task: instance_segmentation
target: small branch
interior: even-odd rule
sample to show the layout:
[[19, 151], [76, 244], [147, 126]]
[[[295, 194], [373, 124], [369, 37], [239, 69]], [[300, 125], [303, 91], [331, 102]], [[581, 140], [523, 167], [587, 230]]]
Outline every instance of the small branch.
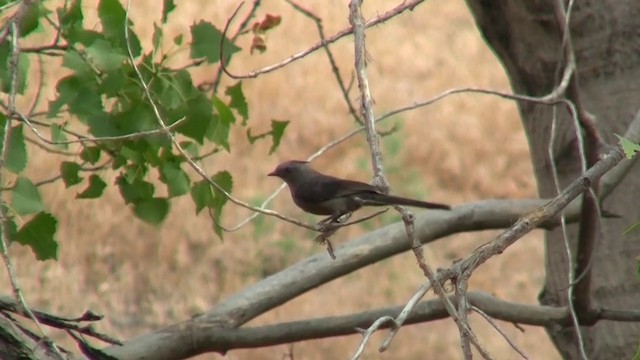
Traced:
[[514, 350], [520, 354], [523, 359], [528, 359], [524, 352], [517, 347], [515, 343], [513, 343], [506, 333], [503, 332], [498, 325], [494, 322], [492, 318], [479, 308], [475, 306], [471, 306], [470, 309], [478, 314], [486, 320], [507, 342]]
[[[232, 43], [235, 43], [239, 36], [244, 32], [248, 25], [250, 21], [255, 15], [257, 9], [261, 2], [261, 0], [253, 0], [251, 6], [244, 19], [240, 23], [234, 35], [230, 39]], [[220, 52], [220, 66], [216, 70], [216, 74], [214, 75], [214, 79], [211, 84], [211, 91], [216, 92], [222, 78], [222, 74], [225, 70], [224, 60], [223, 55], [223, 47], [225, 38], [225, 34], [221, 37]], [[243, 4], [245, 2], [241, 2], [238, 7], [234, 16]], [[224, 33], [226, 34], [226, 30]]]
[[343, 80], [332, 52], [329, 47], [329, 45], [326, 41], [326, 38], [322, 24], [322, 19], [300, 5], [290, 0], [284, 0], [288, 3], [296, 10], [312, 20], [316, 25], [321, 43], [326, 55], [339, 88], [349, 112], [354, 119], [358, 124], [362, 125], [362, 122], [349, 96], [349, 91]]
[[502, 233], [494, 240], [481, 246], [461, 261], [449, 269], [454, 272], [447, 276], [452, 276], [456, 269], [460, 269], [465, 272], [470, 273], [493, 256], [500, 254], [517, 240], [533, 229], [556, 215], [577, 197], [582, 193], [590, 188], [593, 182], [625, 158], [622, 151], [619, 147], [615, 147], [608, 153], [603, 156], [601, 160], [583, 174], [580, 178], [576, 180], [567, 187], [557, 196], [544, 206], [535, 210], [521, 218], [506, 231]]
[[[2, 204], [0, 204], [0, 254], [7, 271], [15, 297], [25, 313], [32, 320], [42, 337], [50, 346], [54, 353], [62, 359], [63, 357], [56, 344], [48, 340], [48, 336], [46, 332], [32, 312], [27, 304], [21, 289], [10, 258], [8, 254], [8, 245], [11, 240], [8, 224], [9, 218], [7, 214], [7, 208], [2, 198]], [[9, 61], [9, 70], [11, 75], [9, 97], [9, 114], [14, 113], [16, 108], [16, 97], [18, 82], [18, 77], [20, 46], [18, 39], [20, 38], [19, 25], [32, 3], [33, 2], [24, 0], [8, 26], [10, 30], [11, 42], [11, 51]], [[10, 135], [12, 130], [12, 125], [11, 116], [8, 116], [5, 123], [4, 137], [0, 155], [0, 169], [2, 169], [7, 159], [8, 153]], [[0, 185], [3, 181], [1, 172], [0, 171]]]
[[391, 324], [392, 327], [394, 327], [395, 322], [392, 316], [382, 316], [375, 321], [370, 327], [365, 330], [358, 328], [355, 329], [362, 334], [363, 338], [358, 348], [355, 353], [350, 359], [354, 360], [360, 359], [371, 336], [379, 329], [386, 324]]
[[[87, 311], [79, 317], [75, 318], [67, 318], [56, 316], [37, 310], [32, 310], [33, 314], [40, 322], [42, 324], [60, 329], [71, 330], [90, 336], [107, 343], [117, 345], [123, 344], [118, 340], [108, 335], [97, 332], [90, 326], [75, 324], [73, 323], [86, 322], [93, 322], [103, 320], [103, 315], [97, 315], [90, 311]], [[0, 309], [14, 313], [26, 317], [30, 317], [13, 298], [6, 296], [0, 296]]]
[[355, 72], [359, 90], [361, 105], [361, 112], [367, 137], [367, 142], [369, 146], [374, 177], [373, 184], [379, 186], [384, 193], [388, 193], [389, 189], [389, 185], [384, 175], [382, 160], [382, 153], [380, 147], [379, 138], [376, 131], [373, 109], [373, 103], [367, 75], [365, 70], [366, 66], [365, 27], [365, 23], [360, 8], [362, 0], [351, 0], [349, 6], [349, 21], [353, 28], [354, 38]]
[[[147, 334], [137, 339], [126, 342], [121, 346], [113, 346], [102, 350], [106, 353], [117, 358], [130, 353], [132, 348], [145, 353], [150, 358], [168, 356], [167, 351], [174, 348], [170, 344], [177, 343], [181, 346], [175, 346], [191, 356], [207, 352], [224, 352], [235, 349], [257, 348], [291, 343], [300, 341], [348, 335], [358, 333], [364, 335], [368, 332], [372, 334], [379, 329], [394, 328], [393, 318], [402, 310], [402, 306], [372, 309], [350, 315], [324, 317], [253, 327], [229, 328], [199, 317], [159, 330], [157, 335]], [[499, 299], [487, 293], [469, 292], [467, 294], [470, 307], [479, 309], [489, 317], [506, 322], [536, 326], [566, 325], [571, 322], [567, 307], [559, 307], [519, 304]], [[447, 318], [448, 313], [440, 299], [432, 299], [419, 303], [407, 320], [406, 324], [417, 324]], [[629, 311], [624, 321], [640, 321], [640, 311]], [[184, 332], [190, 334], [189, 345], [185, 345]], [[454, 300], [452, 295], [447, 297]]]
[[[322, 233], [313, 240], [317, 243], [325, 244], [328, 252], [333, 261], [336, 259], [333, 246], [330, 241], [330, 237], [334, 235], [339, 228], [352, 225], [366, 221], [370, 219], [388, 211], [388, 209], [384, 209], [372, 214], [362, 218], [356, 220], [351, 222], [342, 223], [336, 222], [330, 222], [326, 223], [323, 221], [317, 224], [318, 230]], [[331, 218], [327, 218], [329, 219], [324, 220], [331, 220]]]
[[[581, 105], [575, 72], [576, 66], [575, 55], [573, 50], [569, 22], [570, 13], [573, 7], [574, 1], [570, 0], [566, 12], [562, 0], [557, 0], [553, 2], [555, 16], [562, 33], [562, 45], [563, 57], [565, 62], [563, 78], [557, 86], [554, 92], [556, 97], [571, 95], [575, 97], [571, 103], [575, 106], [568, 110], [574, 125], [574, 133], [577, 140], [580, 164], [583, 172], [597, 161], [597, 144], [594, 148], [589, 142], [585, 145], [581, 131], [584, 127], [587, 133], [595, 131], [595, 127], [584, 117], [581, 122], [580, 113], [586, 114], [585, 110], [577, 107]], [[584, 265], [584, 278], [580, 283], [587, 299], [583, 299], [583, 306], [590, 304], [590, 273], [587, 266], [591, 258], [583, 259], [580, 266], [574, 260], [571, 242], [569, 238], [567, 225], [563, 214], [561, 218], [562, 234], [568, 261], [567, 277], [569, 284], [567, 296], [568, 302], [578, 346], [583, 359], [587, 359], [584, 343], [574, 302], [574, 285], [577, 268]], [[597, 223], [599, 216], [595, 202], [595, 197], [590, 197], [590, 191], [585, 191], [583, 197], [579, 236], [579, 242], [583, 242], [582, 256], [587, 252], [591, 253], [597, 232]], [[560, 193], [559, 175], [555, 159], [554, 148], [558, 118], [557, 109], [553, 108], [551, 135], [548, 147], [549, 159], [551, 166], [553, 178], [557, 193]], [[596, 151], [595, 159], [591, 155], [591, 165], [584, 153]], [[590, 309], [586, 307], [580, 310], [585, 314], [589, 313]], [[567, 91], [568, 87], [573, 90], [572, 95]], [[593, 185], [598, 186], [598, 177]]]
[[[135, 132], [135, 133], [117, 136], [109, 136], [92, 138], [83, 136], [79, 134], [73, 134], [79, 137], [79, 140], [57, 141], [52, 141], [43, 136], [38, 129], [37, 130], [30, 119], [19, 112], [13, 112], [12, 114], [27, 125], [40, 141], [52, 145], [64, 145], [80, 143], [83, 144], [88, 142], [97, 143], [109, 141], [113, 141], [132, 140], [136, 139], [164, 133], [165, 129], [158, 129]], [[169, 130], [172, 130], [180, 126], [186, 119], [183, 117], [165, 128]]]
[[395, 326], [392, 327], [391, 330], [380, 347], [378, 351], [382, 352], [386, 351], [390, 345], [392, 340], [406, 322], [407, 320], [426, 293], [432, 288], [432, 284], [429, 280], [428, 282], [422, 285], [419, 289], [412, 297], [403, 308], [399, 315], [394, 319]]
[[[295, 54], [280, 62], [260, 69], [255, 70], [243, 75], [232, 74], [225, 66], [223, 70], [227, 75], [234, 79], [243, 79], [256, 78], [257, 76], [271, 72], [286, 66], [295, 61], [301, 59], [324, 46], [335, 42], [340, 39], [349, 35], [353, 32], [352, 27], [342, 30], [327, 39], [316, 44], [299, 53]], [[412, 10], [425, 0], [415, 0], [413, 1], [404, 1], [399, 5], [368, 21], [363, 25], [367, 28], [383, 23], [392, 18], [408, 10]], [[223, 37], [225, 37], [230, 23], [232, 22], [239, 9], [239, 7], [228, 19], [223, 32]]]

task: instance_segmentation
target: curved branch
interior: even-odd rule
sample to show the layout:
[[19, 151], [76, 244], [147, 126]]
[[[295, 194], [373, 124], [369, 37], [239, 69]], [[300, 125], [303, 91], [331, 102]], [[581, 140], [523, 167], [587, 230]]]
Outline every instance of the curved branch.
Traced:
[[[215, 352], [224, 353], [233, 349], [254, 348], [284, 344], [300, 341], [361, 333], [361, 328], [366, 328], [380, 319], [398, 316], [403, 306], [380, 308], [343, 316], [327, 317], [288, 322], [265, 326], [230, 329], [197, 318], [175, 327], [159, 332], [157, 336], [173, 343], [158, 343], [158, 350], [145, 354], [155, 359], [172, 359], [192, 356], [206, 352]], [[480, 309], [493, 319], [519, 324], [538, 326], [570, 323], [570, 313], [566, 307], [541, 306], [515, 303], [499, 299], [489, 294], [480, 292], [469, 292], [468, 297], [470, 306]], [[431, 299], [419, 303], [405, 324], [414, 324], [447, 318], [449, 315], [440, 299]], [[139, 348], [129, 347], [116, 347], [108, 349], [108, 353], [120, 359], [139, 359], [151, 344], [138, 343]], [[623, 321], [640, 321], [640, 311], [627, 311]], [[393, 321], [384, 321], [377, 328], [388, 328], [393, 326]], [[603, 310], [600, 320], [609, 320]], [[450, 300], [455, 301], [452, 294]]]

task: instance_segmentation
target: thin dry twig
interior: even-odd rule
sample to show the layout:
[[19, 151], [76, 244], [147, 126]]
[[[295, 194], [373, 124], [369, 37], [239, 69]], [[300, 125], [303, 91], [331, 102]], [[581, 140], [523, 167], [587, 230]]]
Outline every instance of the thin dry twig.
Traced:
[[344, 101], [347, 106], [349, 112], [353, 118], [358, 124], [362, 125], [362, 122], [349, 96], [349, 90], [342, 77], [332, 52], [329, 47], [329, 45], [326, 41], [326, 36], [324, 32], [324, 28], [322, 25], [322, 19], [309, 10], [296, 3], [291, 0], [284, 0], [288, 3], [296, 10], [312, 20], [316, 25], [321, 43], [322, 43], [328, 60]]
[[[8, 273], [13, 292], [16, 299], [25, 313], [33, 322], [37, 328], [43, 340], [53, 351], [58, 356], [62, 359], [63, 357], [60, 351], [55, 343], [49, 340], [47, 333], [29, 307], [22, 292], [8, 252], [8, 242], [12, 240], [9, 233], [8, 222], [7, 207], [3, 204], [0, 208], [0, 253]], [[18, 40], [20, 36], [18, 24], [26, 13], [29, 7], [32, 5], [30, 1], [23, 1], [20, 8], [9, 24], [11, 40], [11, 52], [9, 60], [9, 69], [11, 74], [9, 96], [9, 107], [10, 113], [14, 113], [16, 106], [16, 95], [17, 91], [20, 45]], [[5, 123], [4, 136], [0, 157], [0, 168], [2, 168], [8, 156], [9, 141], [12, 129], [12, 125], [11, 116], [8, 116]], [[2, 175], [0, 171], [0, 183], [2, 183]]]
[[470, 309], [478, 314], [486, 320], [505, 340], [514, 350], [520, 354], [523, 359], [528, 359], [525, 353], [520, 349], [517, 346], [507, 335], [495, 322], [492, 318], [479, 308], [471, 304]]
[[333, 261], [336, 259], [333, 246], [330, 241], [330, 237], [334, 235], [339, 228], [352, 225], [366, 221], [381, 214], [385, 213], [389, 209], [384, 209], [362, 218], [349, 222], [344, 223], [336, 222], [324, 223], [326, 222], [322, 221], [318, 224], [318, 228], [320, 233], [314, 240], [314, 242], [327, 245], [326, 246], [329, 254]]
[[[566, 12], [562, 2], [558, 0], [554, 2], [554, 10], [558, 23], [562, 27], [563, 39], [562, 51], [565, 58], [564, 75], [555, 93], [556, 97], [565, 96], [571, 80], [573, 83], [573, 94], [579, 101], [579, 95], [575, 73], [576, 65], [569, 26], [569, 17], [574, 1], [570, 0]], [[582, 238], [578, 240], [587, 243], [592, 247], [597, 233], [590, 223], [586, 226], [586, 222], [597, 222], [599, 219], [593, 219], [594, 215], [593, 211], [595, 199], [590, 196], [588, 191], [583, 194], [581, 230], [592, 231], [591, 235], [581, 231]], [[578, 144], [578, 149], [581, 161], [582, 170], [583, 174], [589, 165], [585, 151], [584, 139], [581, 132], [581, 128], [592, 129], [591, 125], [582, 127], [579, 114], [586, 112], [574, 108], [571, 114], [574, 126], [574, 131]], [[554, 145], [557, 132], [557, 126], [558, 118], [557, 109], [553, 108], [551, 135], [548, 148], [549, 160], [551, 164], [552, 174], [557, 193], [561, 192], [559, 176], [555, 158]], [[570, 285], [567, 289], [568, 304], [580, 352], [583, 359], [588, 359], [585, 348], [578, 317], [574, 302], [574, 286]], [[562, 234], [568, 261], [567, 277], [569, 284], [574, 284], [576, 268], [569, 239], [567, 223], [563, 213], [561, 219]], [[589, 148], [596, 151], [594, 164], [597, 159], [597, 146], [590, 144]], [[599, 179], [595, 179], [595, 187]], [[588, 298], [590, 294], [583, 294]], [[589, 272], [585, 266], [584, 271]], [[585, 313], [589, 309], [583, 309]]]
[[397, 333], [423, 297], [432, 287], [432, 283], [429, 280], [418, 289], [418, 290], [405, 305], [400, 313], [394, 320], [394, 324], [397, 324], [391, 330], [383, 342], [379, 349], [380, 352], [386, 351], [390, 345], [392, 340]]
[[[108, 335], [96, 331], [90, 326], [77, 324], [84, 322], [95, 322], [103, 319], [103, 315], [98, 315], [88, 310], [80, 316], [73, 318], [69, 318], [52, 315], [42, 311], [32, 310], [33, 314], [42, 324], [60, 329], [71, 330], [90, 336], [107, 343], [112, 344], [121, 345], [122, 342]], [[6, 296], [0, 296], [0, 309], [6, 312], [11, 312], [28, 318], [28, 315], [16, 301]]]
[[357, 329], [361, 333], [363, 338], [360, 343], [357, 350], [351, 358], [353, 360], [360, 359], [371, 336], [383, 325], [387, 323], [391, 323], [394, 328], [395, 321], [393, 317], [389, 316], [384, 316], [377, 319], [369, 328], [365, 329]]
[[[288, 65], [294, 61], [299, 60], [321, 48], [351, 34], [354, 28], [350, 27], [342, 30], [330, 37], [280, 62], [248, 73], [243, 75], [232, 74], [221, 61], [221, 65], [224, 72], [233, 79], [245, 79], [254, 78], [260, 75], [274, 71]], [[408, 10], [412, 10], [425, 0], [415, 0], [413, 1], [404, 1], [397, 6], [366, 22], [364, 25], [367, 28], [383, 23], [392, 18]], [[242, 1], [238, 7], [228, 19], [225, 25], [222, 36], [225, 37], [229, 26], [243, 3]]]
[[[248, 25], [251, 20], [255, 15], [261, 0], [253, 0], [250, 8], [246, 15], [237, 28], [235, 34], [229, 38], [233, 44], [243, 32], [246, 30]], [[224, 58], [220, 55], [220, 66], [216, 69], [216, 73], [211, 84], [211, 90], [215, 93], [222, 79], [222, 74], [224, 71]], [[225, 38], [223, 35], [221, 38], [221, 45], [220, 49], [222, 55], [222, 47], [224, 43]], [[236, 8], [239, 10], [243, 3], [243, 2]]]

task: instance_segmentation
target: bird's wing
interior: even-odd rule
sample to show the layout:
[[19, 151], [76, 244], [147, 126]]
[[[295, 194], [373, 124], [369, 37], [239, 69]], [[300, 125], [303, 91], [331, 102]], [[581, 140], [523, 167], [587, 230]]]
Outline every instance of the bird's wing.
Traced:
[[306, 191], [300, 191], [297, 195], [301, 200], [305, 201], [322, 202], [332, 200], [338, 198], [347, 197], [363, 193], [377, 192], [376, 188], [368, 184], [356, 181], [341, 179], [330, 176], [324, 175], [321, 177], [317, 177], [307, 184], [311, 185], [305, 188]]
[[328, 181], [326, 186], [333, 189], [333, 197], [348, 197], [360, 194], [367, 193], [379, 193], [379, 191], [373, 186], [369, 184], [357, 181], [342, 179], [335, 178], [331, 178], [331, 181]]

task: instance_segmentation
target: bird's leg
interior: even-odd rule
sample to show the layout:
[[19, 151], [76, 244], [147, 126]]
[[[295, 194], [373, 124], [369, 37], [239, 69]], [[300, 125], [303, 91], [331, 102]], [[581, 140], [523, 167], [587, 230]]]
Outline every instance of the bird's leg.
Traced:
[[330, 224], [340, 224], [345, 222], [351, 217], [352, 213], [350, 212], [348, 213], [341, 213], [335, 214], [322, 220], [317, 223], [318, 226], [322, 227], [326, 226]]
[[315, 239], [316, 242], [321, 243], [326, 245], [328, 253], [333, 260], [336, 259], [330, 239], [330, 238], [341, 226], [345, 222], [351, 217], [352, 213], [348, 212], [349, 213], [338, 213], [324, 219], [317, 223], [320, 233]]

